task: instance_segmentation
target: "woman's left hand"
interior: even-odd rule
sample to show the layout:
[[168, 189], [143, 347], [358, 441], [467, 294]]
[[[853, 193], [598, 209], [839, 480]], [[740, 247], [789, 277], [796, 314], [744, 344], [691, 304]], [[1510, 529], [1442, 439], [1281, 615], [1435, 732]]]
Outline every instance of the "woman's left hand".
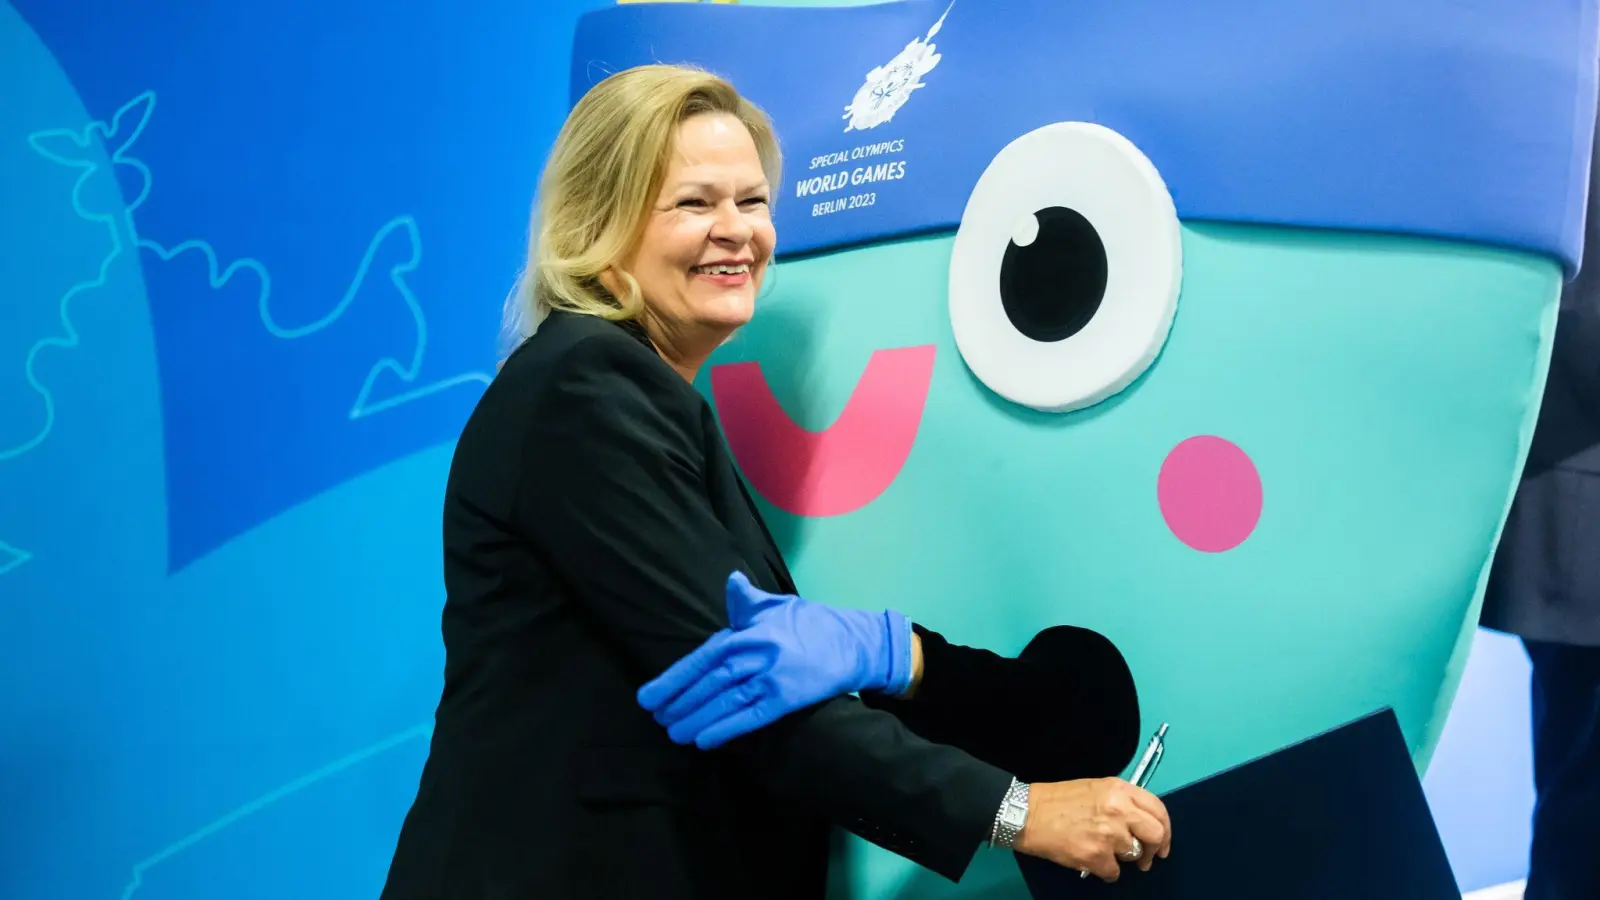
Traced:
[[869, 690], [903, 693], [912, 681], [912, 633], [909, 621], [895, 611], [873, 612], [838, 609], [793, 596], [768, 594], [752, 586], [742, 573], [734, 572], [727, 581], [727, 602], [731, 628], [719, 632], [638, 691], [638, 702], [662, 724], [675, 742], [711, 749], [764, 726], [796, 710], [852, 691]]

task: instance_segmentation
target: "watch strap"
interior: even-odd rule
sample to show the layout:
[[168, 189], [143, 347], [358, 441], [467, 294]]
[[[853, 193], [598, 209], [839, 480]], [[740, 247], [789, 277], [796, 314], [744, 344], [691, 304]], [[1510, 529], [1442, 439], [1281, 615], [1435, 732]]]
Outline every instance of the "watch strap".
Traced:
[[1027, 819], [1030, 785], [1013, 778], [997, 812], [990, 838], [990, 846], [998, 848], [1012, 849]]

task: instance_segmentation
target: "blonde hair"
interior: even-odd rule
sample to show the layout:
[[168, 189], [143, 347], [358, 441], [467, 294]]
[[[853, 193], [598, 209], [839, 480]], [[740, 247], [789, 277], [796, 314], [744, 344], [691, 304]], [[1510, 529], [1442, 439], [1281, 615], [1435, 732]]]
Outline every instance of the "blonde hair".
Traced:
[[506, 305], [505, 337], [512, 346], [528, 336], [552, 309], [624, 321], [638, 317], [644, 303], [638, 284], [629, 273], [613, 270], [623, 289], [618, 297], [601, 284], [600, 275], [616, 266], [635, 248], [662, 185], [681, 122], [698, 115], [720, 113], [735, 116], [751, 134], [768, 181], [776, 193], [781, 167], [780, 149], [768, 116], [724, 79], [694, 67], [677, 65], [645, 65], [613, 74], [592, 87], [572, 109], [555, 142], [541, 178], [524, 269]]

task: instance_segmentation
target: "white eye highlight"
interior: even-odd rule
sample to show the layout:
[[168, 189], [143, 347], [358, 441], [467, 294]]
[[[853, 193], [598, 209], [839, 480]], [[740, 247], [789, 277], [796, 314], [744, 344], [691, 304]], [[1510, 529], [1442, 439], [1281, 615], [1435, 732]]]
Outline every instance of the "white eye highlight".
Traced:
[[989, 389], [1013, 402], [1042, 411], [1065, 412], [1090, 406], [1118, 393], [1136, 380], [1157, 358], [1171, 328], [1181, 287], [1181, 234], [1174, 204], [1154, 165], [1129, 140], [1103, 126], [1077, 122], [1051, 124], [1024, 135], [1002, 149], [985, 170], [969, 198], [956, 236], [949, 272], [949, 304], [954, 337], [965, 363]]
[[1011, 234], [1011, 242], [1020, 247], [1025, 247], [1030, 245], [1036, 240], [1040, 226], [1038, 216], [1030, 212], [1020, 219]]

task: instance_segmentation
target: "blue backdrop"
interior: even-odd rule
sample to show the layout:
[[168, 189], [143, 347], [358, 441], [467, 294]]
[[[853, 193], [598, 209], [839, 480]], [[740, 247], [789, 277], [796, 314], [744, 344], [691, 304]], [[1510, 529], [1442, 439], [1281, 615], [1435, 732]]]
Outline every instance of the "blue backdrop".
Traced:
[[[374, 897], [422, 760], [440, 677], [438, 509], [451, 442], [492, 369], [500, 305], [523, 254], [527, 211], [539, 165], [567, 106], [569, 52], [577, 15], [603, 1], [487, 2], [206, 4], [147, 0], [0, 0], [0, 471], [0, 808], [0, 896], [20, 898]], [[1464, 889], [1521, 877], [1529, 805], [1524, 661], [1514, 643], [1482, 638], [1427, 782]]]

